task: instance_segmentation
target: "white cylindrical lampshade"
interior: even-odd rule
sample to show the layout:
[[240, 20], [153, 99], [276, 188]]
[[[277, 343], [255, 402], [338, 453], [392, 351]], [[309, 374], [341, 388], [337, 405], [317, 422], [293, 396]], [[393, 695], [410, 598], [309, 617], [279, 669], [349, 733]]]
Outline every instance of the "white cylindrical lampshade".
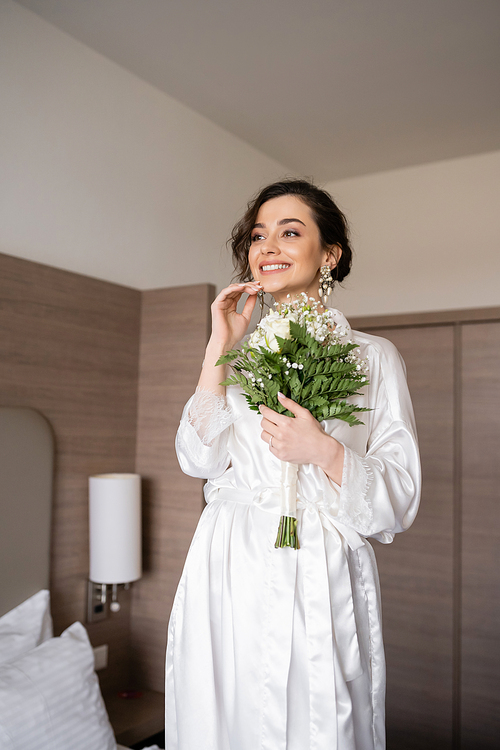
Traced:
[[136, 474], [103, 474], [89, 477], [89, 526], [90, 548], [90, 580], [97, 583], [115, 584], [133, 582], [142, 576], [141, 551], [141, 483], [140, 476]]

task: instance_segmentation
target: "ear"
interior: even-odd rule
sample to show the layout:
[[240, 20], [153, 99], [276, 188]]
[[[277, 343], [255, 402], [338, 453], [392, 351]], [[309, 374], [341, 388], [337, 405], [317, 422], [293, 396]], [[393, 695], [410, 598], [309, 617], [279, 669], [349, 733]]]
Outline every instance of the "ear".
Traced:
[[331, 271], [337, 266], [339, 261], [342, 254], [342, 248], [337, 244], [329, 247], [325, 249], [324, 253], [323, 264], [329, 264]]

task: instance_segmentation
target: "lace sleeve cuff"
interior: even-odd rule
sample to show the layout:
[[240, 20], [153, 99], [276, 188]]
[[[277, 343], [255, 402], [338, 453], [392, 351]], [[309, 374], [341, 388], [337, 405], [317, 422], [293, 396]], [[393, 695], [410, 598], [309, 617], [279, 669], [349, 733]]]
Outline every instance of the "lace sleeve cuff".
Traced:
[[225, 397], [206, 390], [198, 389], [185, 406], [176, 438], [176, 450], [181, 469], [190, 476], [208, 479], [220, 476], [227, 467], [230, 460], [227, 448], [230, 427], [237, 417], [234, 412], [226, 403]]
[[228, 405], [224, 396], [213, 392], [197, 388], [195, 393], [190, 402], [187, 412], [187, 418], [189, 423], [193, 428], [204, 446], [211, 446], [219, 435], [237, 419], [234, 413]]
[[373, 509], [368, 497], [368, 491], [373, 478], [373, 473], [368, 463], [355, 452], [344, 445], [344, 460], [339, 502], [338, 520], [350, 526], [366, 537], [372, 533], [373, 519]]

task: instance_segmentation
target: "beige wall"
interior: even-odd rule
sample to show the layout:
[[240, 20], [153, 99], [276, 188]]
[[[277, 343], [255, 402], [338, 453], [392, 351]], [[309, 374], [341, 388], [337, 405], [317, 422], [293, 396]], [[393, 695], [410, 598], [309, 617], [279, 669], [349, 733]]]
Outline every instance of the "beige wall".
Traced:
[[[228, 280], [232, 271], [224, 245], [231, 227], [251, 194], [262, 184], [289, 173], [287, 169], [10, 0], [0, 0], [0, 251], [141, 289], [210, 282], [220, 289]], [[353, 273], [334, 301], [348, 316], [500, 305], [500, 230], [497, 215], [500, 202], [500, 152], [326, 183], [351, 218], [356, 255]]]
[[0, 0], [0, 251], [141, 289], [221, 280], [229, 275], [231, 269], [222, 267], [221, 251], [232, 225], [251, 194], [262, 184], [286, 173], [286, 169], [237, 138], [10, 0]]
[[491, 306], [500, 305], [500, 156], [500, 152], [435, 163], [329, 183], [325, 186], [339, 202], [351, 221], [356, 255], [352, 274], [337, 295], [336, 304], [349, 316]]

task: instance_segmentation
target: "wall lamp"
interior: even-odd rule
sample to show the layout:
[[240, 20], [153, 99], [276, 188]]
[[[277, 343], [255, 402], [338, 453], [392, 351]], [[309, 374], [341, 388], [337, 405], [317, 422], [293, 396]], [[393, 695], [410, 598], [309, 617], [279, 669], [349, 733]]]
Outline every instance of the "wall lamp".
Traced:
[[111, 599], [109, 607], [112, 613], [121, 610], [118, 598], [118, 586], [123, 585], [126, 590], [133, 581], [140, 579], [142, 574], [141, 531], [141, 477], [137, 474], [115, 473], [97, 475], [89, 477], [89, 522], [90, 568], [88, 587], [88, 595], [87, 622], [94, 622], [106, 618], [108, 613], [108, 587], [111, 586]]

